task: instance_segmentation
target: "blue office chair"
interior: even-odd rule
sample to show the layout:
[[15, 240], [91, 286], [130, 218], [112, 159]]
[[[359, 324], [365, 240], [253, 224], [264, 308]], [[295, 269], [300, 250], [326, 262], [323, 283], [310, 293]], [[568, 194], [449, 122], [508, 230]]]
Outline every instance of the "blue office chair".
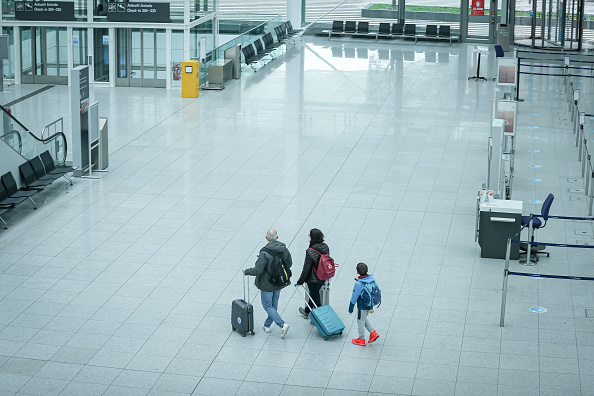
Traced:
[[[539, 217], [533, 216], [533, 229], [540, 229], [544, 228], [549, 217], [550, 208], [554, 199], [554, 194], [549, 194], [542, 205], [541, 209], [541, 213]], [[546, 245], [532, 245], [531, 250], [531, 254], [530, 261], [537, 262], [538, 258], [537, 254], [545, 254], [548, 258], [550, 255], [550, 253], [544, 251]], [[528, 226], [531, 216], [522, 216], [521, 226]], [[524, 251], [521, 255], [523, 254], [527, 254], [528, 244], [521, 244], [520, 249]], [[534, 240], [534, 233], [531, 238], [532, 243]], [[520, 261], [524, 261], [521, 257]]]
[[495, 45], [494, 48], [495, 48], [496, 56], [497, 58], [502, 57], [504, 57], [504, 53], [503, 49], [501, 45]]
[[[495, 52], [496, 54], [496, 58], [504, 57], [504, 53], [503, 49], [501, 45], [494, 45]], [[494, 80], [492, 81], [496, 81], [497, 77], [496, 77], [492, 79]]]

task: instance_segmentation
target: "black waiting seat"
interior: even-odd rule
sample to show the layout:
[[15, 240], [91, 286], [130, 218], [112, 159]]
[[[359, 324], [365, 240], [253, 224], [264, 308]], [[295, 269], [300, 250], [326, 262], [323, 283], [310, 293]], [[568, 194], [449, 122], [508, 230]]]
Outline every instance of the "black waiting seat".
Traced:
[[428, 38], [437, 37], [438, 32], [438, 28], [437, 25], [427, 25], [426, 27], [426, 31], [425, 36]]
[[281, 45], [276, 43], [275, 44], [272, 34], [269, 32], [265, 34], [262, 39], [263, 39], [266, 50], [268, 50], [270, 51], [275, 49], [279, 47]]
[[451, 33], [451, 27], [448, 25], [440, 25], [439, 27], [438, 38], [449, 40], [451, 46], [452, 40], [457, 39], [459, 39], [459, 37], [454, 37]]
[[252, 44], [249, 44], [241, 49], [244, 55], [244, 60], [246, 64], [253, 68], [253, 64], [256, 63], [263, 58], [264, 55], [259, 55], [256, 53]]
[[27, 190], [19, 189], [15, 180], [11, 172], [10, 171], [5, 174], [1, 176], [1, 183], [5, 190], [4, 190], [9, 198], [25, 199], [29, 199], [34, 205], [35, 210], [38, 207], [31, 197], [41, 190]]
[[276, 32], [278, 42], [283, 42], [289, 38], [284, 27], [284, 25], [280, 25], [280, 26], [275, 27], [275, 34]]
[[0, 183], [0, 207], [6, 208], [7, 207], [13, 207], [21, 203], [27, 199], [27, 197], [9, 197], [9, 196], [3, 184], [4, 183]]
[[270, 53], [270, 51], [266, 50], [260, 39], [256, 39], [254, 42], [255, 48], [257, 52], [258, 55], [269, 55]]
[[285, 34], [288, 38], [292, 38], [297, 35], [299, 34], [299, 32], [295, 30], [292, 29], [292, 25], [288, 21], [281, 24], [281, 26]]
[[346, 21], [345, 24], [344, 29], [344, 33], [347, 34], [354, 34], [356, 31], [356, 22], [354, 21]]
[[378, 36], [376, 37], [391, 37], [390, 23], [387, 23], [383, 22], [379, 24]]
[[329, 38], [334, 34], [338, 34], [342, 35], [344, 32], [344, 22], [342, 21], [333, 21], [332, 29], [329, 32]]
[[51, 183], [56, 180], [63, 176], [59, 174], [46, 174], [44, 166], [39, 156], [33, 158], [29, 161], [34, 171], [36, 179], [40, 181], [47, 181]]
[[404, 37], [410, 37], [415, 39], [415, 44], [417, 40], [416, 25], [417, 24], [405, 24], [404, 29]]
[[55, 162], [48, 150], [40, 154], [40, 158], [43, 163], [45, 170], [47, 175], [57, 175], [64, 176], [70, 183], [72, 186], [72, 180], [67, 173], [73, 172], [74, 168], [69, 166], [56, 166]]
[[357, 31], [356, 36], [365, 37], [375, 37], [377, 40], [377, 33], [370, 33], [369, 30], [369, 22], [363, 21], [359, 21], [357, 25]]
[[293, 34], [297, 34], [302, 31], [304, 30], [302, 29], [294, 29], [290, 20], [289, 19], [286, 23], [288, 30], [289, 33]]
[[397, 36], [403, 36], [404, 26], [403, 24], [399, 24], [396, 23], [392, 24], [392, 35]]
[[44, 187], [50, 184], [53, 181], [47, 180], [37, 180], [31, 163], [28, 161], [19, 166], [19, 171], [25, 184], [27, 188], [37, 188]]

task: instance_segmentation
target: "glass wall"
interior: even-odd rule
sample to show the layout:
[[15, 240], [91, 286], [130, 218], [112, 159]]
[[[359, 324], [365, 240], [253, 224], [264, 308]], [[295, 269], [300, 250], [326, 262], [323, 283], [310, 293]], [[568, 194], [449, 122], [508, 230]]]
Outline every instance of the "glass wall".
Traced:
[[73, 66], [75, 67], [87, 64], [88, 47], [87, 30], [86, 28], [73, 28], [73, 37], [72, 41], [73, 57]]
[[181, 64], [184, 60], [184, 32], [181, 30], [172, 30], [172, 41], [171, 45], [172, 51], [171, 55], [172, 65], [172, 86], [181, 86]]
[[11, 27], [2, 27], [2, 34], [9, 35], [10, 50], [9, 48], [10, 58], [11, 59], [3, 61], [3, 71], [4, 78], [13, 79], [15, 78], [14, 47], [14, 29]]
[[94, 81], [97, 82], [109, 82], [109, 33], [107, 28], [96, 28], [94, 31]]

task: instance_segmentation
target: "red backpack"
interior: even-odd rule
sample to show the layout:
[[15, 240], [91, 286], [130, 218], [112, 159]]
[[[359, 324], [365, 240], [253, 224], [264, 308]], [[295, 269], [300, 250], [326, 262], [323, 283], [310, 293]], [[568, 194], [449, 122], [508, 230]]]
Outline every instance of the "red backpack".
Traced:
[[318, 264], [317, 269], [315, 269], [315, 274], [319, 280], [327, 280], [335, 276], [335, 269], [338, 265], [334, 263], [334, 259], [327, 254], [323, 254], [312, 248], [310, 249], [319, 254], [320, 258]]

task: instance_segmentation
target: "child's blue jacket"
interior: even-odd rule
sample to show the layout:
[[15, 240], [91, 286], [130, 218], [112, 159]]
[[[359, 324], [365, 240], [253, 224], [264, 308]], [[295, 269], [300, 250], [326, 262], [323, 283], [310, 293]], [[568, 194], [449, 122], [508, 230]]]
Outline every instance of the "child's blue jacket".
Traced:
[[350, 302], [349, 309], [349, 313], [352, 313], [356, 303], [359, 310], [370, 310], [374, 307], [370, 306], [364, 305], [363, 304], [360, 297], [364, 286], [367, 283], [373, 282], [375, 279], [372, 273], [362, 277], [357, 278], [354, 287]]

